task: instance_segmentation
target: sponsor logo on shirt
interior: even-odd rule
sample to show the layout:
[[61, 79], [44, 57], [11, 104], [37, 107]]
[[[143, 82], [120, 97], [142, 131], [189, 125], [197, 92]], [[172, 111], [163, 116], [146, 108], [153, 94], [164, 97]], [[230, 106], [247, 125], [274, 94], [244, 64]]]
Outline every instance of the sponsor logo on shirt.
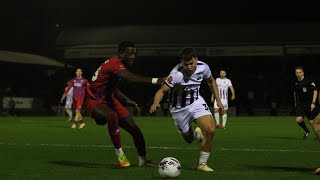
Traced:
[[303, 87], [303, 92], [307, 92], [307, 88], [305, 87]]
[[74, 83], [74, 86], [78, 87], [82, 87], [82, 83]]

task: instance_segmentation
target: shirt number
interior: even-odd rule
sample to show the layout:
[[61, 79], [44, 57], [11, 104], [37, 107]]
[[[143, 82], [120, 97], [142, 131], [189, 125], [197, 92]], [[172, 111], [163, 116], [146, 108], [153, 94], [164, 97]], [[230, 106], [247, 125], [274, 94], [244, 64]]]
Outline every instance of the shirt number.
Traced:
[[91, 80], [94, 81], [97, 79], [99, 72], [101, 69], [101, 65], [96, 71], [93, 76]]

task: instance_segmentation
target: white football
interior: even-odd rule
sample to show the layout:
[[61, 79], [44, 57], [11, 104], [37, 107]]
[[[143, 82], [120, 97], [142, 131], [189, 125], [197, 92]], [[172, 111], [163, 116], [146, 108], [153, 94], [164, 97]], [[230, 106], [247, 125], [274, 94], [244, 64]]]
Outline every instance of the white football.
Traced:
[[180, 163], [176, 158], [170, 157], [165, 157], [159, 164], [159, 173], [161, 177], [166, 178], [173, 178], [177, 177], [180, 173], [181, 167]]

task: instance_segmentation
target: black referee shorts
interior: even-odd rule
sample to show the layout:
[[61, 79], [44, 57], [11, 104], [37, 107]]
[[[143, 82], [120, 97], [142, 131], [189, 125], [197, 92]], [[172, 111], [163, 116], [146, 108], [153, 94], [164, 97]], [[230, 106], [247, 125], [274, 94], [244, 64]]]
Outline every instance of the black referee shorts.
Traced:
[[312, 120], [315, 119], [316, 116], [320, 113], [320, 109], [319, 105], [316, 104], [315, 110], [314, 108], [311, 112], [311, 110], [310, 105], [311, 107], [311, 103], [298, 103], [296, 107], [296, 117], [300, 117], [299, 116], [305, 117], [306, 116], [308, 120]]

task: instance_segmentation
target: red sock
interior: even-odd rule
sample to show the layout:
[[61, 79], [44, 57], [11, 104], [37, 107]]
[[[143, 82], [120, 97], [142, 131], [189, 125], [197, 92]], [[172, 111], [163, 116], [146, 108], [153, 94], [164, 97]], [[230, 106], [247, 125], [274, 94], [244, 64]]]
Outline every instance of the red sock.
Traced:
[[82, 124], [83, 122], [84, 124], [84, 120], [82, 118], [79, 122]]
[[108, 124], [108, 129], [110, 137], [115, 148], [117, 149], [121, 148], [120, 130], [118, 123], [118, 118], [116, 113], [114, 112], [108, 112], [105, 117]]
[[73, 124], [77, 125], [77, 122], [79, 121], [73, 120]]

